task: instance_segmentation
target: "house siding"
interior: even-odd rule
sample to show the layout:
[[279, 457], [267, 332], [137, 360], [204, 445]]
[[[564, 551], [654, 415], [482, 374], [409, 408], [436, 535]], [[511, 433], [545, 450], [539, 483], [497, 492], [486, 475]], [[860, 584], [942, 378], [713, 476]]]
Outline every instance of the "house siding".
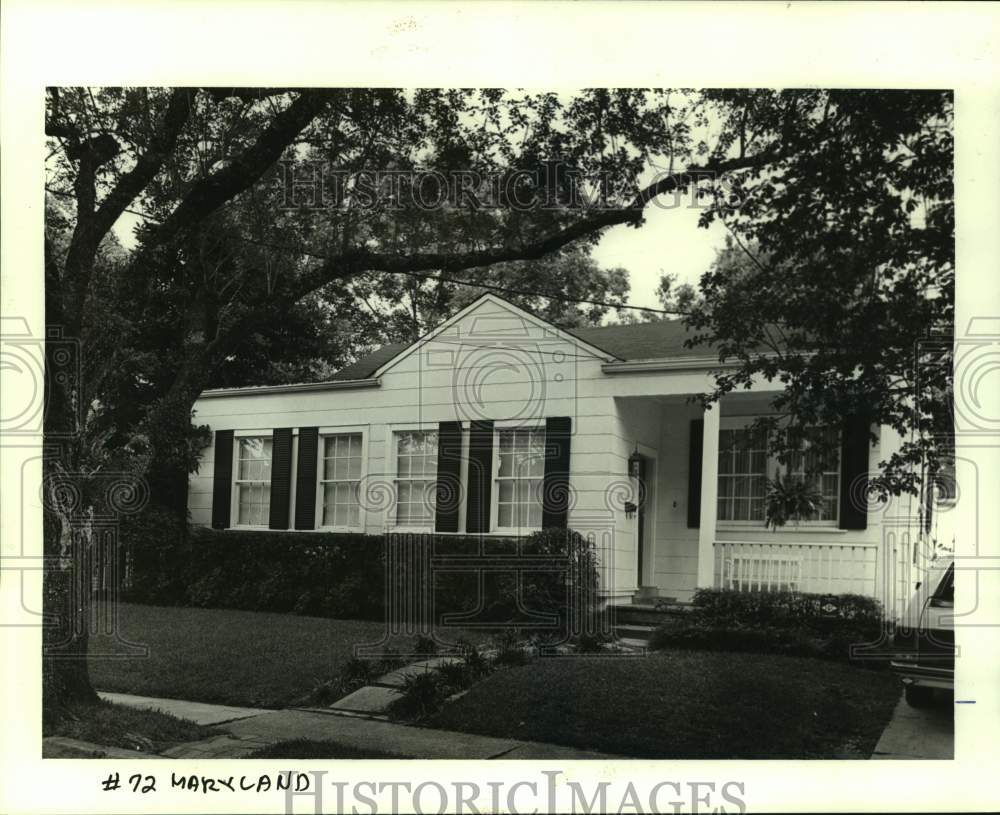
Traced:
[[[343, 429], [362, 430], [365, 448], [365, 489], [386, 489], [393, 480], [392, 430], [459, 420], [466, 431], [474, 420], [542, 427], [549, 416], [571, 418], [569, 527], [593, 535], [599, 544], [604, 572], [601, 585], [609, 595], [627, 597], [637, 588], [637, 557], [634, 523], [625, 517], [624, 500], [629, 500], [628, 459], [637, 443], [656, 457], [651, 578], [662, 595], [689, 600], [696, 587], [699, 530], [687, 528], [689, 423], [702, 415], [700, 406], [686, 401], [686, 396], [709, 390], [713, 380], [705, 370], [609, 374], [601, 368], [609, 359], [500, 302], [487, 299], [379, 374], [380, 387], [274, 393], [250, 393], [200, 399], [195, 406], [195, 421], [219, 430], [271, 432], [274, 428], [318, 427], [321, 433]], [[880, 516], [871, 512], [867, 530], [809, 532], [719, 528], [718, 541], [794, 542], [879, 545], [883, 532]], [[198, 470], [190, 479], [189, 508], [194, 524], [211, 524], [213, 447], [205, 449]], [[392, 525], [388, 511], [373, 498], [361, 512], [363, 531], [379, 535]], [[892, 451], [884, 433], [870, 457], [872, 469]], [[776, 385], [763, 382], [754, 397], [760, 401], [759, 390], [776, 390]], [[851, 560], [852, 581], [861, 566]], [[872, 561], [865, 570], [879, 567], [869, 549]], [[293, 456], [297, 456], [298, 437], [293, 440]]]

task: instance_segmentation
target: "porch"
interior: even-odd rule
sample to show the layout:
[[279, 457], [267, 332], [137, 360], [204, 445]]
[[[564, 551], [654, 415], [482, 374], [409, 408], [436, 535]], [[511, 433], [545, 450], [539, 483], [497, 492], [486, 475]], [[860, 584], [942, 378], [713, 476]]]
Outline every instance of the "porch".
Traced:
[[[720, 450], [720, 439], [768, 410], [768, 393], [733, 394], [709, 411], [689, 401], [688, 395], [616, 397], [622, 442], [619, 449], [640, 507], [626, 523], [623, 545], [618, 546], [616, 580], [635, 603], [688, 602], [698, 588], [725, 588], [748, 592], [790, 591], [829, 594], [860, 594], [880, 599], [890, 616], [900, 613], [916, 579], [909, 528], [885, 525], [881, 512], [858, 508], [841, 486], [855, 482], [852, 473], [832, 472], [825, 491], [826, 513], [818, 520], [791, 523], [774, 531], [765, 528], [763, 516], [764, 475], [772, 475], [766, 465], [734, 464], [730, 452]], [[877, 445], [860, 450], [864, 460], [851, 465], [869, 471], [891, 451], [892, 440], [883, 428]]]

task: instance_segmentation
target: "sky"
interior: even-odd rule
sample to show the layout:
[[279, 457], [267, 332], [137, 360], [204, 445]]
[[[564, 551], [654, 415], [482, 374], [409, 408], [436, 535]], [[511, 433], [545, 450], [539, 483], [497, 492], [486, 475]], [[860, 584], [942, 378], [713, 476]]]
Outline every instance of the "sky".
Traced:
[[717, 221], [707, 229], [698, 228], [699, 207], [689, 207], [690, 201], [684, 200], [677, 207], [665, 208], [674, 201], [664, 197], [662, 208], [651, 204], [647, 209], [645, 223], [637, 229], [622, 225], [612, 227], [606, 232], [593, 252], [593, 257], [604, 267], [622, 266], [629, 271], [631, 288], [629, 299], [631, 305], [660, 307], [654, 292], [663, 273], [674, 273], [678, 275], [678, 283], [696, 283], [714, 258], [716, 250], [724, 245], [725, 228]]

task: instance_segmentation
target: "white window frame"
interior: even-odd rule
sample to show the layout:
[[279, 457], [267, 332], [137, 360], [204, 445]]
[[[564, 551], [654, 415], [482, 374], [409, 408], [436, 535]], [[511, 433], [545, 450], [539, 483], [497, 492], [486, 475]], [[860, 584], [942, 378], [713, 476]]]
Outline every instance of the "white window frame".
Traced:
[[[247, 530], [269, 530], [270, 500], [270, 493], [267, 510], [268, 518], [263, 524], [239, 524], [239, 485], [244, 482], [239, 479], [240, 447], [243, 440], [257, 438], [271, 441], [271, 465], [273, 469], [273, 429], [258, 429], [256, 430], [244, 430], [234, 431], [234, 440], [232, 456], [230, 521], [229, 528]], [[248, 481], [244, 483], [261, 483], [256, 481]], [[267, 485], [270, 487], [270, 477]]]
[[[440, 434], [439, 422], [420, 422], [418, 423], [395, 424], [387, 426], [387, 446], [388, 478], [392, 483], [394, 499], [392, 504], [386, 511], [386, 527], [396, 532], [411, 533], [435, 533], [436, 511], [432, 515], [429, 525], [410, 525], [398, 524], [396, 520], [397, 516], [398, 493], [397, 489], [398, 473], [398, 455], [397, 434], [411, 432], [432, 432]], [[465, 437], [468, 431], [463, 427], [463, 452], [465, 449]], [[463, 485], [467, 473], [463, 465]], [[437, 479], [437, 472], [434, 477], [435, 484]], [[440, 444], [437, 451], [440, 456]], [[463, 524], [460, 529], [465, 529]], [[462, 512], [464, 518], [464, 506]]]
[[[838, 495], [837, 514], [835, 518], [822, 520], [806, 520], [798, 521], [776, 531], [780, 533], [784, 531], [808, 532], [815, 531], [840, 531], [839, 524], [842, 509]], [[718, 516], [719, 495], [717, 491], [716, 508], [716, 527], [723, 530], [728, 529], [737, 530], [760, 529], [765, 528], [766, 520], [724, 520]], [[749, 427], [758, 416], [723, 416], [720, 420], [720, 431], [742, 429]], [[771, 480], [776, 467], [780, 469], [783, 476], [787, 474], [787, 466], [780, 463], [775, 456], [768, 454], [765, 466], [765, 477]], [[840, 490], [841, 468], [841, 451], [837, 449], [836, 471], [838, 482], [838, 494]], [[719, 471], [716, 479], [718, 488], [719, 476], [724, 475]], [[722, 452], [720, 444], [719, 457]]]
[[[368, 472], [369, 442], [368, 426], [359, 425], [338, 427], [334, 426], [320, 427], [318, 434], [316, 473], [316, 513], [314, 521], [314, 530], [328, 532], [359, 532], [365, 529], [366, 521], [364, 503], [361, 499], [360, 492], [364, 487]], [[324, 507], [324, 484], [335, 483], [337, 479], [327, 480], [323, 478], [325, 471], [324, 460], [326, 438], [346, 435], [361, 435], [361, 468], [358, 480], [358, 522], [357, 526], [331, 525], [323, 525]]]
[[[542, 507], [542, 518], [539, 527], [500, 527], [499, 522], [499, 512], [500, 472], [500, 432], [515, 430], [541, 432], [544, 438], [546, 433], [546, 424], [536, 424], [526, 425], [517, 421], [513, 422], [495, 422], [493, 436], [491, 488], [490, 529], [493, 534], [514, 537], [524, 537], [542, 529], [544, 522], [544, 495], [539, 496]], [[538, 480], [542, 482], [542, 490], [544, 494], [544, 451], [547, 443], [547, 436], [543, 442], [543, 474]]]

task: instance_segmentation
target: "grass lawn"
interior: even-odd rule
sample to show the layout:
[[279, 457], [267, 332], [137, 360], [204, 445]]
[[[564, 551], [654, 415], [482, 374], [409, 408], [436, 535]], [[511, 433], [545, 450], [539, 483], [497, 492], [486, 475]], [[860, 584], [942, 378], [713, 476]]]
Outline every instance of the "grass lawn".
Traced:
[[398, 759], [407, 757], [401, 755], [376, 751], [364, 751], [349, 747], [333, 741], [316, 741], [302, 739], [282, 742], [259, 749], [245, 757], [253, 759], [276, 758], [299, 759]]
[[480, 734], [542, 741], [643, 758], [724, 759], [868, 758], [900, 697], [900, 680], [887, 672], [864, 669], [832, 661], [760, 654], [684, 651], [661, 652], [638, 658], [592, 657], [539, 659], [525, 666], [499, 671], [444, 708], [427, 721], [431, 726]]
[[[342, 667], [353, 655], [355, 645], [380, 642], [383, 635], [383, 623], [234, 610], [166, 607], [120, 604], [122, 636], [129, 642], [149, 645], [148, 658], [103, 658], [96, 655], [126, 650], [110, 638], [91, 637], [90, 673], [93, 685], [99, 690], [240, 706], [279, 708], [301, 703], [320, 683], [336, 680]], [[450, 629], [442, 637], [449, 643], [462, 636], [474, 642], [486, 639], [484, 634], [471, 631]], [[399, 637], [387, 646], [402, 652], [413, 647], [413, 637]]]
[[106, 746], [110, 746], [150, 753], [158, 753], [176, 744], [202, 740], [222, 731], [200, 726], [188, 721], [157, 711], [141, 710], [101, 701], [94, 704], [76, 705], [53, 720], [49, 719], [43, 720], [43, 736], [63, 736]]
[[[227, 610], [121, 605], [122, 634], [129, 641], [149, 645], [148, 658], [92, 658], [90, 668], [93, 686], [100, 690], [243, 706], [284, 707], [304, 698], [318, 683], [335, 678], [341, 666], [352, 656], [354, 645], [380, 640], [383, 628], [382, 623]], [[107, 639], [91, 638], [91, 654], [112, 647]]]

